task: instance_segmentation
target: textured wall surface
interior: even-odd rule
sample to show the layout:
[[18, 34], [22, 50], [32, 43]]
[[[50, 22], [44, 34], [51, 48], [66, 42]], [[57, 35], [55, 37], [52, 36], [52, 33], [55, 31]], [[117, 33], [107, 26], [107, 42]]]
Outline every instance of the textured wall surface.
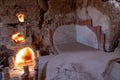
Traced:
[[58, 28], [57, 29], [54, 34], [53, 40], [54, 38], [54, 43], [55, 45], [59, 44], [63, 44], [68, 43], [76, 42], [76, 30], [75, 25], [66, 25], [62, 26]]
[[[105, 33], [106, 38], [105, 41], [105, 51], [113, 51], [115, 48], [117, 44], [117, 42], [119, 38], [119, 29], [120, 31], [119, 24], [119, 9], [114, 6], [114, 4], [113, 4], [108, 1], [96, 0], [98, 1], [94, 0], [76, 0], [76, 6], [72, 6], [74, 7], [72, 8], [71, 9], [66, 7], [67, 5], [65, 6], [61, 5], [60, 3], [58, 6], [59, 6], [59, 9], [57, 9], [58, 7], [56, 8], [52, 8], [56, 6], [55, 5], [56, 4], [57, 6], [57, 1], [59, 2], [63, 2], [57, 0], [56, 2], [51, 1], [53, 0], [51, 0], [49, 4], [49, 6], [53, 6], [48, 9], [48, 14], [46, 15], [51, 15], [53, 16], [48, 18], [52, 20], [52, 21], [57, 20], [54, 17], [54, 15], [58, 16], [59, 14], [63, 22], [65, 21], [65, 16], [63, 15], [66, 15], [71, 12], [74, 12], [76, 17], [75, 16], [75, 20], [80, 19], [84, 20], [87, 19], [92, 19], [93, 21], [93, 25], [96, 26], [96, 25], [98, 26], [102, 26], [102, 32]], [[71, 3], [73, 1], [71, 0], [66, 0], [65, 2], [69, 1], [67, 2]], [[54, 24], [56, 22], [53, 22], [50, 24]], [[70, 19], [74, 21], [74, 17], [73, 19]], [[67, 16], [66, 19], [69, 19]], [[58, 21], [60, 20], [58, 19], [57, 19]], [[69, 4], [68, 5], [72, 5], [70, 4]], [[53, 4], [54, 3], [54, 5], [51, 4]], [[64, 10], [63, 8], [64, 7]], [[54, 14], [51, 14], [52, 13]], [[49, 24], [48, 25], [49, 27]]]
[[[105, 50], [108, 51], [113, 51], [117, 44], [117, 43], [119, 36], [120, 33], [119, 32], [120, 27], [118, 26], [120, 25], [119, 22], [120, 21], [119, 18], [120, 17], [119, 12], [120, 12], [119, 8], [116, 8], [114, 4], [113, 4], [108, 1], [105, 2], [101, 0], [94, 1], [96, 0], [90, 0], [92, 1], [88, 1], [88, 5], [94, 7], [103, 14], [108, 16], [108, 18], [107, 18], [109, 23], [108, 28], [109, 26], [109, 30], [105, 30], [108, 32], [104, 35], [106, 35], [106, 41]], [[115, 0], [113, 1], [117, 2]], [[117, 3], [119, 3], [118, 1]]]
[[91, 47], [98, 49], [98, 41], [95, 33], [87, 27], [83, 27], [83, 26], [76, 25], [76, 29], [77, 37], [76, 36], [77, 42], [78, 42], [82, 43]]
[[[40, 44], [40, 40], [41, 36], [44, 36], [43, 41], [50, 39], [48, 37], [47, 29], [52, 29], [53, 32], [56, 28], [55, 24], [60, 24], [65, 22], [69, 22], [73, 21], [74, 22], [78, 19], [83, 20], [87, 19], [91, 19], [93, 20], [93, 24], [99, 26], [99, 25], [102, 26], [102, 32], [105, 33], [106, 37], [105, 44], [105, 50], [108, 51], [113, 51], [115, 48], [117, 44], [118, 39], [120, 38], [119, 33], [120, 35], [120, 26], [119, 28], [120, 22], [119, 16], [120, 17], [119, 11], [120, 13], [119, 5], [117, 5], [120, 3], [114, 0], [113, 2], [107, 1], [97, 0], [48, 0], [26, 0], [1, 0], [0, 3], [0, 23], [4, 25], [13, 24], [19, 23], [17, 17], [16, 18], [16, 13], [24, 13], [25, 15], [25, 23], [30, 25], [31, 26], [33, 38], [35, 38], [33, 44], [33, 45]], [[46, 46], [51, 44], [45, 43], [45, 44]], [[12, 25], [13, 29], [15, 26], [14, 24], [14, 26]]]

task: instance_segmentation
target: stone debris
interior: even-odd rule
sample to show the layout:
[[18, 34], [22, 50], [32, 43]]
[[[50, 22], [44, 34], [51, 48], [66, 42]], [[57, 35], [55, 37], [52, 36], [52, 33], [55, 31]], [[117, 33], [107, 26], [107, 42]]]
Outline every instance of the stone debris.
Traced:
[[58, 66], [60, 67], [57, 67], [55, 72], [57, 73], [54, 73], [54, 77], [51, 79], [47, 78], [46, 80], [93, 80], [91, 75], [87, 72], [84, 72], [79, 64], [78, 64], [72, 63], [74, 64], [62, 64]]

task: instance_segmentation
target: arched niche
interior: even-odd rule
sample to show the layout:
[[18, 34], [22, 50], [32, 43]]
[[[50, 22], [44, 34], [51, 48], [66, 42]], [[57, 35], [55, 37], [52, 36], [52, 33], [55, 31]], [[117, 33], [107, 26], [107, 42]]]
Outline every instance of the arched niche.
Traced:
[[76, 25], [76, 38], [77, 42], [81, 43], [94, 48], [98, 49], [99, 48], [98, 45], [98, 40], [96, 34], [90, 29], [85, 25], [84, 26]]
[[[78, 30], [82, 28], [78, 28], [80, 27], [84, 27], [82, 31], [83, 31], [82, 34], [86, 34], [86, 35], [88, 38], [84, 38], [86, 37], [83, 38], [86, 39], [87, 42], [87, 39], [89, 39], [90, 35], [90, 34], [89, 33], [93, 34], [90, 36], [92, 36], [94, 37], [90, 39], [92, 39], [90, 43], [89, 42], [85, 43], [85, 45], [87, 45], [100, 50], [104, 50], [104, 46], [105, 36], [101, 31], [101, 26], [93, 26], [92, 21], [91, 19], [86, 19], [88, 20], [78, 20], [75, 22], [69, 22], [61, 24], [56, 24], [56, 28], [53, 30], [50, 29], [49, 31], [51, 46], [54, 48], [57, 46], [55, 45], [69, 43], [74, 42], [78, 42], [76, 41], [82, 42], [78, 40], [80, 38], [76, 35], [78, 35], [80, 31]], [[86, 31], [88, 33], [85, 33]], [[84, 31], [85, 28], [85, 32]], [[96, 38], [95, 36], [96, 34]], [[83, 42], [82, 43], [84, 44]]]
[[76, 30], [75, 25], [71, 24], [72, 25], [62, 25], [57, 28], [54, 32], [53, 37], [53, 41], [54, 45], [57, 45], [69, 43], [76, 42]]

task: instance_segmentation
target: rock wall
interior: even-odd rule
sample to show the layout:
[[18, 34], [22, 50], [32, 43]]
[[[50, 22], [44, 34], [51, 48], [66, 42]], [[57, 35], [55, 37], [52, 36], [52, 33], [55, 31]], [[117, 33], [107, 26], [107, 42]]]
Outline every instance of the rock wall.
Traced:
[[108, 30], [107, 28], [105, 35], [106, 33], [106, 41], [105, 50], [108, 51], [113, 51], [117, 44], [119, 36], [119, 17], [118, 19], [119, 15], [118, 12], [119, 14], [119, 9], [114, 6], [114, 4], [112, 4], [108, 1], [104, 2], [100, 0], [97, 1], [91, 0], [92, 1], [88, 3], [92, 3], [90, 4], [89, 5], [94, 7], [102, 13], [102, 14], [107, 15], [108, 18], [107, 23], [108, 21]]
[[75, 22], [76, 19], [75, 12], [76, 1], [72, 0], [59, 0], [53, 1], [55, 0], [49, 0], [48, 3], [48, 9], [44, 16], [44, 21], [42, 27], [42, 33], [44, 36], [44, 42], [45, 42], [44, 44], [48, 46], [51, 46], [52, 44], [52, 48], [54, 46], [53, 43], [54, 43], [53, 41], [54, 31], [58, 29], [56, 28], [59, 27], [55, 25], [60, 25], [66, 22], [70, 23], [71, 22]]
[[[41, 45], [49, 46], [51, 42], [50, 40], [49, 31], [50, 29], [53, 33], [55, 31], [57, 27], [54, 25], [58, 24], [62, 24], [65, 22], [74, 22], [77, 20], [93, 19], [93, 25], [96, 26], [102, 26], [102, 32], [106, 35], [105, 44], [105, 50], [109, 52], [109, 51], [113, 51], [117, 45], [119, 37], [120, 31], [119, 25], [120, 25], [119, 21], [120, 13], [119, 15], [120, 10], [119, 7], [119, 2], [115, 1], [113, 2], [101, 0], [60, 0], [20, 0], [21, 1], [15, 0], [1, 0], [0, 3], [0, 26], [6, 27], [4, 25], [8, 26], [8, 24], [12, 25], [12, 29], [10, 30], [16, 29], [14, 28], [17, 22], [18, 24], [19, 22], [16, 16], [16, 13], [24, 13], [25, 15], [25, 24], [29, 25], [31, 28], [31, 36], [33, 40], [32, 43], [33, 45], [38, 46], [35, 48], [39, 48], [40, 46]], [[5, 32], [0, 31], [3, 33]], [[45, 44], [41, 44], [42, 43], [43, 43]], [[118, 4], [116, 4], [117, 2]]]
[[[62, 22], [66, 22], [66, 20], [76, 21], [77, 20], [81, 20], [92, 19], [93, 21], [93, 26], [100, 26], [102, 27], [102, 31], [105, 35], [106, 36], [105, 43], [105, 47], [104, 45], [105, 51], [109, 52], [114, 50], [117, 46], [118, 41], [119, 37], [119, 18], [118, 20], [119, 15], [118, 12], [119, 14], [119, 9], [114, 6], [113, 4], [108, 1], [96, 0], [98, 1], [94, 0], [78, 0], [74, 1], [70, 0], [64, 0], [66, 1], [60, 0], [54, 1], [50, 0], [49, 3], [49, 7], [47, 12], [45, 16], [45, 21], [50, 22], [52, 23], [48, 24], [44, 24], [46, 25], [50, 27], [50, 26], [53, 26], [53, 24]], [[66, 17], [64, 17], [70, 13], [73, 13], [73, 15]], [[53, 30], [53, 31], [57, 28], [55, 27], [51, 27]], [[70, 19], [71, 16], [72, 16], [74, 17]], [[71, 6], [72, 5], [75, 5], [73, 6], [72, 7], [71, 9]], [[72, 2], [73, 4], [69, 4]], [[66, 4], [66, 5], [63, 4], [67, 3]]]
[[[19, 0], [21, 1], [15, 0], [1, 0], [0, 3], [0, 29], [1, 27], [0, 32], [0, 39], [2, 39], [0, 43], [1, 44], [5, 45], [9, 46], [8, 45], [12, 46], [12, 45], [11, 41], [10, 36], [16, 32], [19, 32], [20, 29], [18, 27], [20, 24], [21, 28], [21, 29], [25, 30], [29, 33], [25, 33], [30, 36], [30, 38], [26, 38], [26, 40], [30, 40], [28, 39], [32, 38], [32, 45], [34, 45], [36, 49], [36, 44], [40, 45], [41, 34], [41, 30], [40, 32], [41, 25], [43, 21], [43, 18], [40, 16], [44, 16], [43, 12], [47, 10], [47, 6], [45, 1], [41, 0]], [[18, 20], [18, 19], [16, 15], [17, 13], [21, 13], [25, 15], [25, 20], [24, 20], [25, 22], [21, 24]], [[28, 28], [30, 29], [28, 32]], [[7, 40], [2, 40], [5, 39]]]

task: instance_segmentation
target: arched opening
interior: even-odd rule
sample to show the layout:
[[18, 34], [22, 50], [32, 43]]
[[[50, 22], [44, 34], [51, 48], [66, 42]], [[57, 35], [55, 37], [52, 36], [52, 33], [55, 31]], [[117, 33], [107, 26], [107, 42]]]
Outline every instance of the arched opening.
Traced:
[[53, 35], [53, 41], [54, 45], [57, 45], [69, 43], [76, 42], [76, 30], [75, 25], [64, 25], [59, 27], [55, 30], [55, 31]]
[[[67, 50], [67, 51], [70, 50], [71, 49], [67, 47], [71, 47], [69, 46], [73, 47], [71, 50], [74, 50], [75, 52], [76, 49], [81, 50], [82, 50], [82, 51], [86, 49], [86, 50], [90, 50], [90, 49], [94, 50], [91, 48], [99, 49], [99, 45], [98, 38], [95, 32], [90, 28], [86, 25], [82, 26], [84, 25], [80, 26], [82, 25], [75, 25], [71, 24], [73, 25], [67, 25], [59, 26], [55, 31], [53, 35], [53, 42], [54, 46], [59, 50], [57, 51], [61, 50], [61, 49], [66, 51]], [[63, 49], [65, 48], [64, 47], [67, 48], [68, 49]], [[82, 49], [79, 49], [80, 48]]]
[[95, 33], [90, 29], [86, 26], [84, 26], [76, 25], [76, 38], [77, 42], [81, 43], [94, 48], [98, 49], [98, 41]]

